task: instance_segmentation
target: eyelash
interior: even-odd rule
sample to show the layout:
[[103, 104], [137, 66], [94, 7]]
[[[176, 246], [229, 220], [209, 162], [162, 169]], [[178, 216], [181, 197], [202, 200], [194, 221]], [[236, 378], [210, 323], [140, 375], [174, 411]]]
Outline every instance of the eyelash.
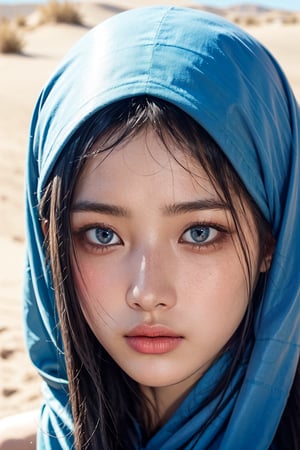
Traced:
[[[78, 237], [81, 242], [90, 249], [95, 252], [99, 252], [103, 253], [109, 250], [113, 247], [118, 245], [122, 245], [123, 243], [122, 239], [118, 235], [110, 226], [103, 224], [96, 223], [98, 224], [92, 224], [82, 227], [73, 234]], [[111, 232], [118, 237], [119, 242], [111, 244], [112, 243], [104, 244], [92, 242], [88, 237], [88, 232], [92, 232], [98, 229], [99, 230]]]
[[[179, 242], [183, 244], [191, 246], [194, 250], [204, 250], [211, 247], [215, 248], [226, 240], [228, 236], [232, 234], [230, 230], [223, 226], [222, 225], [210, 222], [195, 222], [197, 223], [190, 224], [185, 230], [182, 234]], [[200, 243], [192, 242], [185, 242], [182, 238], [186, 233], [192, 230], [197, 228], [207, 230], [213, 230], [217, 234], [208, 241], [204, 241]]]
[[[232, 234], [230, 230], [219, 224], [208, 222], [197, 222], [189, 225], [180, 236], [179, 243], [190, 247], [196, 250], [204, 250], [213, 247], [215, 248], [223, 242]], [[117, 233], [108, 225], [96, 223], [88, 225], [81, 228], [74, 233], [85, 245], [93, 251], [103, 253], [110, 250], [113, 247], [124, 244], [124, 243]], [[216, 232], [216, 235], [208, 241], [198, 242], [189, 242], [182, 237], [187, 233], [197, 229], [197, 228]], [[113, 236], [117, 236], [118, 242], [104, 244], [92, 242], [88, 237], [88, 232], [96, 231], [97, 229], [103, 231], [111, 232]]]

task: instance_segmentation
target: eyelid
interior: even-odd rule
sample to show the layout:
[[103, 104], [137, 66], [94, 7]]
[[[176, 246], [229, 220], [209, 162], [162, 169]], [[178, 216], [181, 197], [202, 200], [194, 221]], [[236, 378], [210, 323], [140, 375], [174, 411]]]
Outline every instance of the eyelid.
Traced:
[[[108, 228], [100, 227], [93, 227], [95, 228], [91, 228], [85, 232], [86, 237], [89, 242], [94, 245], [97, 245], [105, 247], [108, 246], [119, 245], [120, 243], [120, 239], [117, 233], [115, 233], [112, 229]], [[100, 233], [107, 232], [107, 233], [112, 235], [111, 240], [105, 243], [100, 241], [101, 237], [97, 235], [97, 231], [100, 231]], [[96, 234], [94, 235], [96, 236], [92, 236], [92, 233]]]
[[[104, 251], [116, 246], [125, 244], [121, 238], [118, 233], [114, 229], [112, 226], [101, 223], [92, 223], [90, 224], [84, 225], [73, 231], [73, 234], [87, 246], [88, 246], [96, 251]], [[93, 242], [87, 237], [87, 232], [97, 229], [111, 230], [118, 238], [119, 242], [110, 244], [104, 244]]]
[[[232, 234], [232, 231], [223, 225], [211, 222], [200, 221], [202, 222], [195, 222], [186, 227], [180, 236], [179, 243], [185, 244], [194, 247], [199, 248], [203, 248], [207, 247], [211, 245], [215, 245], [225, 239], [227, 236]], [[216, 236], [210, 240], [197, 243], [198, 242], [189, 242], [182, 239], [182, 238], [186, 232], [198, 227], [215, 229], [218, 232]]]

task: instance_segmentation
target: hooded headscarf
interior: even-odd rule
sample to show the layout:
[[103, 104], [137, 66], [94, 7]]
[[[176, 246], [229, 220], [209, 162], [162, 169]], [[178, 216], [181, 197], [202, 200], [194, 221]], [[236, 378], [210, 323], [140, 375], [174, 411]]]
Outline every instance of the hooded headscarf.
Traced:
[[[27, 343], [31, 358], [44, 380], [44, 404], [41, 416], [39, 448], [72, 449], [72, 421], [68, 403], [68, 385], [51, 279], [45, 260], [42, 235], [37, 206], [55, 163], [75, 131], [97, 111], [112, 103], [128, 97], [148, 94], [172, 103], [187, 113], [206, 129], [223, 150], [272, 228], [277, 243], [263, 301], [255, 322], [255, 341], [243, 382], [237, 394], [199, 439], [197, 431], [208, 416], [213, 404], [198, 411], [199, 400], [218, 372], [219, 360], [198, 383], [171, 418], [144, 447], [148, 450], [185, 448], [235, 450], [266, 450], [271, 444], [285, 406], [294, 377], [299, 357], [300, 329], [300, 238], [300, 215], [299, 180], [300, 174], [299, 109], [285, 76], [275, 60], [263, 46], [239, 28], [219, 17], [191, 9], [172, 7], [152, 7], [132, 10], [113, 17], [86, 34], [69, 53], [41, 93], [33, 115], [30, 138], [26, 189], [27, 229], [27, 260], [25, 278], [25, 316]], [[138, 442], [136, 449], [144, 448]]]

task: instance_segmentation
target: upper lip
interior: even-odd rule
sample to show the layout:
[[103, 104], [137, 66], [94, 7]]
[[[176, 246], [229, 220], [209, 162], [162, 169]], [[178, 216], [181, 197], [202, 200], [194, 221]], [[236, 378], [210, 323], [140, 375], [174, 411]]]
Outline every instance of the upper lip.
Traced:
[[152, 337], [182, 337], [177, 333], [164, 326], [158, 325], [150, 325], [142, 324], [137, 326], [132, 329], [127, 333], [126, 332], [126, 337], [135, 337], [139, 336]]

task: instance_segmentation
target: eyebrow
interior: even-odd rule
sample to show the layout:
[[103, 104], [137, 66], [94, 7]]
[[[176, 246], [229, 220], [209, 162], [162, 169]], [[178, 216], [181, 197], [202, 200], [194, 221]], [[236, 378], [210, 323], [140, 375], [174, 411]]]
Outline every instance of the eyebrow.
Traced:
[[109, 204], [95, 202], [87, 201], [82, 201], [73, 205], [70, 212], [92, 212], [110, 215], [118, 217], [130, 217], [130, 213], [129, 210], [123, 207]]
[[[167, 216], [174, 216], [191, 212], [195, 211], [208, 210], [228, 210], [228, 206], [225, 203], [218, 199], [202, 199], [200, 200], [185, 202], [176, 203], [166, 206], [162, 208], [163, 214]], [[109, 215], [117, 217], [123, 217], [128, 218], [132, 215], [128, 209], [121, 206], [89, 201], [81, 201], [72, 206], [71, 211], [72, 213], [81, 212], [91, 212]]]
[[176, 215], [183, 214], [195, 211], [208, 210], [229, 210], [228, 205], [219, 199], [202, 199], [194, 201], [186, 202], [176, 203], [166, 206], [163, 210], [165, 215], [171, 216]]

